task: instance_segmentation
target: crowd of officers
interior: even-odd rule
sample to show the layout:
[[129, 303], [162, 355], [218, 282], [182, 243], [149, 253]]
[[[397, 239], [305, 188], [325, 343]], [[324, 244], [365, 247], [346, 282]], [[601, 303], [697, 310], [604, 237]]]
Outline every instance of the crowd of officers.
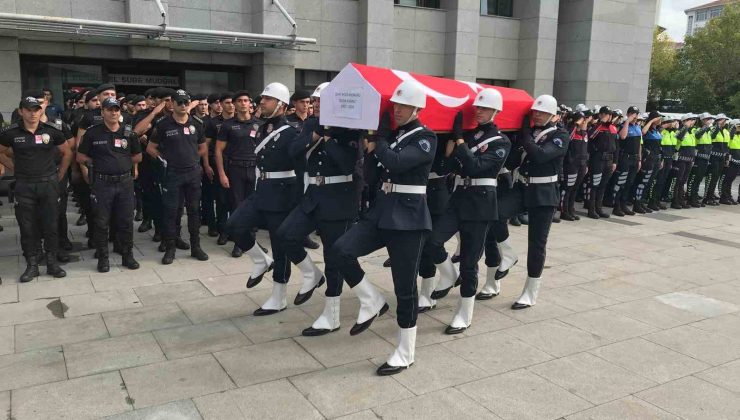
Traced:
[[[501, 133], [493, 121], [504, 105], [501, 94], [491, 87], [478, 92], [471, 112], [455, 114], [451, 133], [433, 133], [417, 119], [427, 100], [424, 88], [414, 81], [404, 81], [396, 88], [375, 132], [319, 125], [322, 84], [313, 92], [291, 92], [281, 83], [270, 83], [256, 99], [245, 91], [206, 96], [165, 88], [149, 89], [144, 96], [118, 96], [114, 85], [106, 84], [80, 93], [73, 108], [60, 115], [47, 112], [49, 99], [42, 91], [23, 94], [15, 122], [0, 134], [0, 162], [15, 171], [15, 207], [27, 269], [19, 279], [24, 283], [39, 275], [38, 264], [45, 253], [48, 275], [66, 276], [59, 263], [68, 260], [72, 245], [67, 236], [66, 199], [69, 185], [88, 225], [88, 246], [96, 250], [98, 272], [110, 271], [109, 242], [122, 257], [122, 265], [135, 271], [139, 266], [133, 255], [133, 220], [140, 220], [139, 233], [153, 229], [153, 240], [160, 243], [163, 264], [172, 264], [177, 249], [189, 249], [192, 257], [203, 262], [209, 258], [201, 247], [200, 226], [221, 245], [233, 240], [232, 257], [248, 256], [254, 264], [245, 287], [252, 288], [272, 271], [272, 293], [253, 315], [271, 315], [287, 309], [287, 285], [293, 264], [301, 271], [302, 284], [293, 304], [302, 305], [325, 283], [325, 306], [320, 316], [301, 334], [318, 337], [340, 329], [340, 298], [345, 281], [360, 300], [360, 309], [349, 335], [359, 335], [390, 308], [383, 295], [371, 282], [357, 259], [386, 247], [397, 301], [398, 346], [376, 373], [391, 376], [414, 363], [417, 314], [431, 310], [455, 287], [460, 286], [460, 300], [445, 333], [458, 335], [471, 325], [475, 301], [491, 299], [500, 293], [501, 281], [519, 260], [509, 240], [508, 223], [527, 213], [528, 223], [527, 277], [521, 294], [511, 306], [516, 311], [537, 304], [551, 222], [578, 219], [572, 204], [581, 196], [591, 218], [608, 217], [601, 207], [610, 202], [616, 215], [642, 212], [666, 208], [660, 201], [672, 196], [673, 207], [701, 206], [696, 187], [706, 175], [710, 179], [702, 202], [713, 206], [712, 185], [722, 184], [721, 202], [735, 204], [728, 190], [740, 167], [740, 141], [725, 117], [687, 114], [680, 124], [654, 113], [645, 116], [632, 106], [625, 116], [604, 106], [593, 112], [580, 105], [572, 112], [547, 94], [536, 98], [519, 131]], [[319, 268], [305, 249], [318, 246], [306, 238], [315, 231], [323, 244], [324, 269]], [[269, 232], [270, 251], [255, 241], [259, 228]], [[487, 266], [484, 285], [478, 289], [478, 262], [483, 257]], [[447, 253], [445, 243], [458, 234], [458, 255]], [[180, 221], [186, 212], [189, 242], [181, 236]]]

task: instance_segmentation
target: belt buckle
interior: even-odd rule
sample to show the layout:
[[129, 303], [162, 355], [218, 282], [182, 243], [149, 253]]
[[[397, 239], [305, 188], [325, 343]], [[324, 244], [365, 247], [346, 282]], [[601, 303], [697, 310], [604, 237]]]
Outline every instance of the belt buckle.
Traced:
[[384, 182], [381, 187], [382, 191], [386, 194], [388, 194], [392, 192], [392, 184], [387, 182]]
[[266, 180], [267, 178], [267, 176], [265, 172], [260, 172], [260, 174], [259, 179], [262, 180]]
[[463, 178], [463, 187], [466, 188], [471, 186], [472, 185], [472, 181], [470, 177], [467, 177]]
[[325, 176], [319, 175], [318, 175], [314, 178], [316, 178], [316, 184], [317, 186], [321, 186], [325, 184]]

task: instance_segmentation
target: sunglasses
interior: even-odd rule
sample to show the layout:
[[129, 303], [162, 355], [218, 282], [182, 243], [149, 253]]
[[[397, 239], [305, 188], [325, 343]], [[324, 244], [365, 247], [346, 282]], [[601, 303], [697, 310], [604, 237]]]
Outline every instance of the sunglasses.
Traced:
[[190, 101], [188, 100], [178, 100], [180, 101], [176, 101], [176, 104], [180, 106], [189, 105], [190, 103]]

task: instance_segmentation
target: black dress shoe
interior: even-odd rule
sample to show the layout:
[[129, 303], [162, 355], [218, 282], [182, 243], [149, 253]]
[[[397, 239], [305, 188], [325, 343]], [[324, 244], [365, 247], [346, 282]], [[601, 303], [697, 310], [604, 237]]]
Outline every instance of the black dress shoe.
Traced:
[[143, 220], [143, 216], [141, 211], [137, 211], [135, 214], [134, 219], [134, 221], [138, 222]]
[[162, 264], [167, 265], [172, 264], [175, 258], [175, 253], [176, 253], [174, 245], [166, 248], [166, 250], [164, 255], [162, 259]]
[[460, 256], [458, 255], [453, 255], [451, 258], [451, 262], [454, 264], [459, 263], [460, 261]]
[[460, 278], [459, 276], [454, 285], [446, 289], [440, 290], [434, 290], [431, 295], [432, 300], [433, 299], [441, 299], [447, 296], [447, 295], [453, 287], [459, 286], [461, 283], [461, 276]]
[[314, 291], [325, 283], [325, 277], [322, 277], [317, 285], [313, 288], [307, 292], [303, 294], [299, 293], [296, 296], [294, 300], [294, 305], [300, 305], [304, 303], [310, 299], [311, 298]]
[[257, 244], [264, 253], [268, 254], [269, 252], [269, 250], [265, 247], [258, 243]]
[[207, 233], [209, 237], [215, 237], [219, 236], [219, 234], [216, 228], [209, 228]]
[[308, 236], [306, 236], [303, 241], [303, 246], [304, 248], [313, 249], [317, 249], [321, 246], [316, 242], [314, 241]]
[[531, 307], [531, 305], [515, 302], [511, 307], [512, 310], [518, 310], [525, 309]]
[[37, 264], [29, 264], [21, 275], [19, 279], [20, 282], [23, 283], [29, 282], [40, 275], [39, 270]]
[[148, 231], [152, 229], [152, 224], [151, 220], [147, 220], [149, 219], [142, 221], [142, 222], [138, 228], [137, 230], [139, 233], [143, 233]]
[[234, 258], [238, 258], [242, 256], [243, 255], [243, 251], [235, 244], [231, 252], [231, 256]]
[[98, 272], [103, 273], [108, 273], [110, 269], [110, 265], [109, 260], [106, 256], [105, 258], [99, 258], [97, 264], [97, 268]]
[[418, 313], [422, 313], [427, 312], [435, 308], [436, 306], [437, 305], [434, 305], [430, 306], [418, 307], [417, 312]]
[[155, 232], [152, 238], [152, 241], [155, 242], [161, 242], [162, 240], [162, 234], [159, 232]]
[[166, 245], [163, 240], [159, 245], [158, 248], [158, 252], [165, 252], [166, 250]]
[[634, 216], [636, 213], [630, 209], [630, 208], [625, 205], [624, 204], [621, 208], [625, 215], [630, 216]]
[[225, 245], [228, 241], [228, 235], [225, 233], [221, 233], [218, 238], [217, 241], [217, 245]]
[[560, 218], [561, 220], [570, 221], [574, 221], [576, 220], [574, 216], [568, 213], [562, 213], [561, 211]]
[[258, 276], [254, 278], [250, 277], [247, 282], [246, 287], [248, 288], [252, 288], [259, 284], [263, 278], [266, 273], [273, 270], [274, 264], [275, 263], [271, 263], [267, 270], [265, 272]]
[[52, 276], [56, 278], [61, 278], [66, 277], [67, 274], [66, 271], [61, 268], [55, 261], [51, 265], [47, 260], [47, 274]]
[[122, 265], [127, 268], [133, 270], [140, 268], [140, 264], [136, 261], [131, 253], [127, 253], [122, 256]]
[[479, 292], [475, 297], [476, 300], [489, 300], [499, 295], [497, 294], [499, 293], [489, 293]]
[[510, 219], [509, 222], [512, 226], [516, 226], [517, 227], [521, 226], [521, 223], [516, 216]]
[[399, 367], [387, 365], [389, 364], [388, 363], [384, 363], [383, 365], [378, 368], [376, 372], [380, 376], [388, 376], [392, 375], [397, 374], [408, 368], [409, 367], [403, 366], [397, 366]]
[[577, 215], [573, 213], [571, 213], [571, 214], [575, 221], [579, 221], [580, 220], [580, 216]]
[[277, 309], [268, 309], [258, 308], [258, 309], [254, 311], [253, 315], [256, 316], [265, 316], [275, 314], [283, 311], [287, 308]]
[[178, 237], [175, 240], [175, 245], [177, 249], [184, 250], [189, 250], [190, 248], [190, 244], [183, 240], [182, 238]]
[[312, 327], [311, 327], [304, 329], [301, 334], [308, 337], [322, 336], [330, 333], [339, 330], [339, 327], [338, 327], [334, 329], [316, 329]]
[[201, 246], [196, 244], [192, 247], [191, 252], [191, 257], [192, 257], [200, 261], [207, 261], [209, 258], [208, 254], [204, 251], [202, 250]]
[[602, 208], [598, 208], [597, 207], [596, 212], [600, 218], [609, 218], [610, 216], [608, 213], [604, 212]]
[[366, 321], [360, 324], [356, 323], [353, 326], [350, 331], [350, 335], [353, 336], [357, 335], [369, 328], [373, 321], [377, 318], [381, 316], [389, 310], [389, 306], [386, 302], [381, 309], [378, 314]]
[[383, 267], [386, 268], [390, 268], [391, 266], [391, 260], [392, 259], [388, 258], [383, 262]]
[[625, 215], [626, 214], [622, 211], [621, 206], [614, 206], [613, 208], [612, 215], [620, 217], [624, 217]]
[[[503, 278], [507, 275], [508, 275], [510, 269], [508, 269], [504, 271], [499, 271], [497, 270], [494, 275], [494, 279], [499, 280]], [[516, 265], [518, 262], [518, 258], [512, 265], [512, 267]]]
[[66, 251], [61, 250], [57, 252], [57, 261], [62, 263], [66, 263], [70, 262], [71, 259], [69, 255]]
[[457, 327], [447, 326], [445, 330], [445, 334], [450, 335], [460, 334], [461, 333], [467, 329], [467, 327]]

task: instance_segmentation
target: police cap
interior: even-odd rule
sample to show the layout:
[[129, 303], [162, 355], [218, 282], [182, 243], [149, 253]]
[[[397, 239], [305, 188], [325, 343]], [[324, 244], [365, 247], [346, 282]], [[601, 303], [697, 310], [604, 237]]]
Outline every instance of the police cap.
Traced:
[[640, 112], [639, 108], [636, 106], [630, 106], [627, 111], [627, 115], [635, 114], [639, 114]]
[[19, 107], [21, 108], [28, 109], [38, 109], [42, 107], [41, 103], [37, 98], [36, 96], [26, 96], [21, 99]]
[[108, 97], [102, 102], [101, 107], [105, 109], [114, 108], [118, 108], [118, 109], [122, 108], [120, 103], [116, 98], [112, 97]]
[[611, 114], [612, 111], [610, 107], [608, 106], [603, 106], [599, 109], [598, 113], [601, 114]]

